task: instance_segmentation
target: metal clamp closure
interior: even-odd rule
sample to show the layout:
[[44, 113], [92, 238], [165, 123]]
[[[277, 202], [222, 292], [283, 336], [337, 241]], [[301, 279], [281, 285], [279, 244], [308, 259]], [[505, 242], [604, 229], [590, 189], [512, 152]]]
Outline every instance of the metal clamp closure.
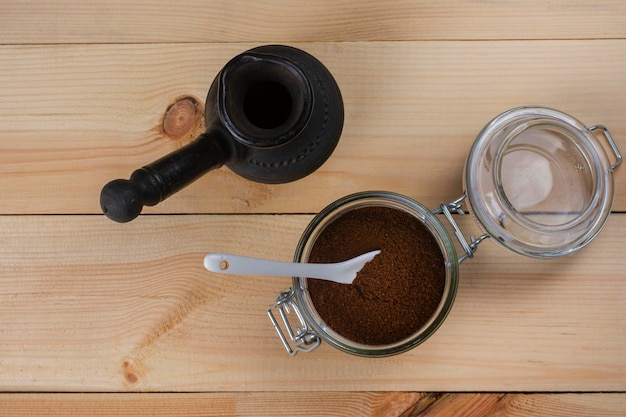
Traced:
[[452, 216], [452, 212], [461, 215], [466, 214], [462, 208], [462, 201], [467, 197], [467, 193], [465, 193], [460, 197], [449, 204], [442, 203], [438, 209], [433, 210], [433, 214], [443, 214], [452, 227], [455, 235], [465, 253], [465, 254], [458, 258], [458, 262], [460, 263], [469, 258], [473, 257], [474, 252], [477, 250], [477, 246], [484, 240], [490, 237], [488, 234], [484, 234], [477, 238], [471, 235], [469, 243]]
[[[274, 304], [270, 306], [267, 310], [268, 315], [285, 348], [290, 355], [294, 356], [299, 352], [309, 352], [317, 348], [321, 344], [321, 339], [309, 328], [296, 303], [293, 298], [295, 293], [291, 287], [289, 290], [279, 293]], [[273, 311], [277, 309], [288, 336], [286, 336]], [[290, 315], [295, 315], [299, 323], [294, 327], [291, 323], [288, 317]]]
[[609, 171], [612, 172], [621, 164], [622, 160], [622, 156], [615, 142], [610, 133], [606, 127], [602, 125], [595, 125], [587, 129], [591, 132], [597, 130], [601, 130], [608, 142], [617, 159], [615, 163], [610, 167]]

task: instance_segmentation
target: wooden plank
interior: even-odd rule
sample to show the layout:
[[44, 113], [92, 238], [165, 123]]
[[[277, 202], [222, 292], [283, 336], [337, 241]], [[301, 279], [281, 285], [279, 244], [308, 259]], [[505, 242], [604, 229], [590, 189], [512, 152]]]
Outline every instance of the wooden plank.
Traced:
[[296, 409], [299, 416], [342, 416], [351, 415], [381, 417], [409, 416], [414, 417], [446, 417], [456, 415], [471, 417], [498, 415], [534, 417], [554, 417], [623, 416], [623, 411], [626, 407], [626, 396], [617, 394], [429, 394], [409, 392], [386, 393], [376, 392], [335, 393], [331, 392], [290, 393], [274, 392], [248, 393], [239, 392], [233, 393], [163, 394], [0, 394], [0, 413], [16, 417], [38, 415], [70, 417], [89, 415], [143, 416], [148, 415], [156, 417], [179, 416], [183, 413], [188, 416], [222, 417], [239, 416], [293, 416]]
[[[304, 391], [626, 391], [626, 306], [625, 260], [621, 244], [626, 228], [626, 214], [614, 214], [602, 234], [588, 247], [571, 256], [553, 261], [530, 260], [510, 253], [488, 241], [482, 244], [474, 258], [462, 264], [460, 285], [455, 305], [443, 326], [427, 342], [405, 354], [378, 360], [350, 356], [323, 344], [317, 351], [292, 358], [285, 352], [265, 313], [277, 293], [289, 287], [290, 279], [274, 277], [232, 277], [207, 273], [202, 266], [203, 255], [210, 251], [226, 251], [289, 261], [300, 235], [311, 215], [228, 215], [146, 216], [126, 225], [116, 225], [99, 216], [0, 216], [0, 390], [13, 391]], [[471, 216], [462, 216], [459, 221], [467, 235], [479, 233]]]
[[265, 0], [252, 3], [242, 0], [223, 2], [182, 1], [170, 2], [135, 1], [131, 3], [118, 1], [43, 0], [28, 2], [5, 0], [0, 5], [0, 41], [5, 44], [62, 43], [229, 42], [357, 41], [446, 39], [573, 39], [626, 38], [626, 7], [621, 0], [603, 0], [590, 3], [583, 0], [543, 2], [539, 4], [529, 0], [471, 1], [456, 0], [441, 2], [403, 0], [383, 3], [376, 0], [354, 2], [349, 0], [334, 1], [326, 0], [316, 2]]
[[[300, 181], [281, 185], [262, 185], [242, 179], [225, 168], [210, 173], [189, 188], [146, 213], [313, 213], [340, 196], [366, 189], [385, 189], [404, 193], [430, 206], [454, 199], [463, 192], [461, 179], [464, 161], [473, 140], [486, 123], [501, 112], [517, 106], [529, 104], [551, 106], [571, 114], [589, 125], [600, 123], [608, 126], [622, 150], [626, 149], [626, 96], [615, 93], [626, 89], [626, 40], [588, 41], [318, 43], [297, 44], [320, 58], [336, 76], [344, 95], [346, 110], [344, 133], [335, 153], [319, 171]], [[0, 85], [4, 86], [0, 106], [0, 214], [99, 213], [98, 195], [103, 185], [113, 178], [126, 177], [135, 169], [190, 141], [190, 135], [174, 141], [162, 133], [161, 124], [166, 109], [179, 97], [189, 95], [201, 102], [214, 76], [229, 58], [253, 45], [240, 44], [156, 45], [105, 45], [7, 46], [0, 48]], [[626, 211], [626, 168], [617, 169], [615, 211]]]

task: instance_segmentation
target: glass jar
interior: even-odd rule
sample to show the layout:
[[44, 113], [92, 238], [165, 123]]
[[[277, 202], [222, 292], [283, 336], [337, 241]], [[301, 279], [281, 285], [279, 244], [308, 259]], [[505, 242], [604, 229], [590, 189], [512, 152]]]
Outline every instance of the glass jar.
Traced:
[[[387, 345], [367, 345], [349, 340], [328, 326], [317, 312], [308, 290], [307, 277], [293, 277], [292, 288], [279, 294], [274, 304], [268, 308], [268, 314], [287, 351], [293, 355], [315, 349], [323, 340], [339, 350], [359, 356], [378, 357], [399, 354], [415, 347], [432, 335], [443, 322], [451, 309], [458, 285], [460, 263], [473, 256], [480, 242], [490, 237], [505, 247], [519, 254], [540, 258], [552, 258], [573, 253], [587, 244], [599, 233], [610, 213], [613, 196], [613, 170], [621, 164], [621, 154], [607, 129], [600, 125], [588, 128], [577, 120], [559, 111], [543, 107], [520, 107], [508, 111], [493, 119], [479, 134], [468, 155], [463, 179], [465, 192], [461, 197], [432, 211], [412, 199], [392, 192], [374, 191], [353, 194], [339, 199], [322, 210], [306, 228], [296, 249], [294, 262], [307, 262], [311, 249], [319, 236], [330, 223], [352, 210], [363, 207], [383, 207], [401, 210], [421, 222], [434, 237], [443, 256], [445, 267], [445, 287], [437, 309], [424, 325], [407, 338]], [[466, 239], [454, 219], [453, 214], [465, 214], [462, 204], [466, 197], [474, 215], [485, 231], [482, 236]], [[602, 143], [595, 135], [595, 131], [601, 132], [616, 159], [612, 163]], [[453, 234], [464, 253], [458, 258], [454, 240], [439, 217], [450, 223]]]
[[[604, 126], [598, 125], [589, 128], [569, 115], [553, 109], [542, 107], [520, 107], [508, 111], [495, 118], [481, 132], [471, 148], [465, 167], [464, 184], [472, 212], [490, 236], [507, 248], [522, 255], [541, 258], [559, 257], [574, 252], [589, 243], [601, 230], [610, 213], [613, 197], [613, 171], [621, 162], [621, 156], [611, 135]], [[611, 163], [602, 143], [593, 132], [600, 131], [617, 159]]]
[[[310, 350], [319, 344], [320, 338], [336, 348], [352, 354], [363, 356], [388, 356], [408, 350], [424, 341], [441, 325], [451, 308], [458, 286], [458, 260], [454, 244], [441, 221], [427, 208], [405, 196], [389, 192], [373, 191], [353, 194], [339, 199], [321, 211], [306, 228], [296, 249], [294, 262], [307, 262], [313, 246], [320, 235], [329, 224], [350, 211], [365, 207], [384, 207], [399, 210], [408, 214], [423, 224], [435, 239], [443, 256], [445, 267], [445, 282], [442, 297], [435, 312], [423, 326], [409, 337], [390, 344], [380, 345], [367, 345], [349, 340], [335, 331], [325, 323], [316, 310], [309, 293], [306, 277], [293, 277], [292, 289], [280, 295], [275, 305], [268, 312], [288, 351], [293, 354], [303, 350]], [[276, 308], [284, 319], [290, 311], [295, 311], [298, 323], [289, 333], [289, 339], [282, 333], [278, 322], [272, 313]], [[287, 328], [293, 328], [286, 320]], [[286, 306], [289, 311], [280, 310]]]

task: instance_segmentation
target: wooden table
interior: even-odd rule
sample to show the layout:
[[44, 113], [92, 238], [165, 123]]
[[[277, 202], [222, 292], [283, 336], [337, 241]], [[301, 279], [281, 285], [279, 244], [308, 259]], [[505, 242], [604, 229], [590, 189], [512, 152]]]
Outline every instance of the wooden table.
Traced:
[[[626, 148], [626, 5], [622, 0], [519, 1], [247, 1], [211, 2], [3, 0], [0, 4], [0, 385], [0, 415], [216, 415], [555, 416], [626, 415], [626, 166], [615, 171], [615, 199], [608, 225], [593, 243], [572, 256], [552, 261], [531, 260], [508, 252], [488, 240], [462, 268], [459, 292], [450, 316], [430, 340], [410, 352], [384, 359], [365, 359], [344, 354], [324, 344], [312, 353], [289, 357], [266, 316], [266, 308], [291, 281], [275, 277], [246, 279], [210, 274], [202, 268], [202, 256], [209, 251], [225, 251], [290, 261], [300, 234], [313, 215], [333, 200], [356, 191], [380, 189], [402, 193], [434, 208], [461, 195], [463, 162], [474, 139], [484, 125], [501, 112], [524, 104], [555, 107], [589, 124], [606, 124], [623, 152]], [[324, 62], [338, 80], [346, 104], [344, 133], [332, 157], [313, 175], [291, 184], [265, 185], [246, 181], [225, 168], [216, 170], [129, 224], [116, 224], [101, 215], [98, 200], [101, 186], [189, 142], [203, 127], [194, 114], [183, 133], [164, 132], [163, 119], [169, 106], [187, 96], [202, 104], [214, 75], [233, 56], [253, 46], [269, 43], [289, 44], [308, 51]], [[458, 219], [468, 234], [481, 232], [470, 215]]]

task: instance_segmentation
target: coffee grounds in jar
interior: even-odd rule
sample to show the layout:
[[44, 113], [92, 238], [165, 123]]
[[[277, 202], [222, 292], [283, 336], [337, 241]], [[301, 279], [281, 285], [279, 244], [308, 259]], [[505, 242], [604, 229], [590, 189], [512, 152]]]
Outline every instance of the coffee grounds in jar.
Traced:
[[397, 342], [410, 336], [420, 329], [434, 314], [443, 296], [446, 275], [443, 255], [433, 235], [420, 220], [401, 210], [388, 207], [362, 207], [350, 211], [337, 218], [321, 232], [313, 246], [308, 261], [314, 263], [340, 262], [379, 248], [382, 252], [363, 267], [351, 285], [316, 279], [306, 279], [313, 305], [326, 324], [336, 332], [354, 342], [369, 345], [384, 345]]

